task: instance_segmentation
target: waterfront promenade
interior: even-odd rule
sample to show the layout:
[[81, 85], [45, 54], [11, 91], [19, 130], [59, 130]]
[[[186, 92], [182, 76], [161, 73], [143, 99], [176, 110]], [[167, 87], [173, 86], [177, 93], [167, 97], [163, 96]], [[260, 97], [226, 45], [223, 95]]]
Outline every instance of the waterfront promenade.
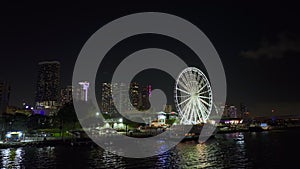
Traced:
[[[59, 145], [70, 146], [83, 146], [87, 145], [90, 146], [97, 145], [88, 137], [78, 138], [72, 137], [68, 136], [70, 137], [63, 137], [65, 138], [59, 137], [26, 137], [25, 139], [18, 142], [6, 142], [0, 141], [0, 149], [8, 148], [23, 147], [36, 147], [55, 146]], [[290, 130], [296, 130], [300, 129], [300, 125], [293, 125], [295, 126], [277, 127], [270, 128], [267, 130], [262, 130], [262, 132], [265, 131], [265, 132], [272, 131], [280, 130], [284, 132]], [[216, 132], [217, 134], [238, 133], [242, 132], [246, 133], [250, 133], [249, 129], [232, 129], [230, 130], [219, 130]], [[140, 132], [136, 133], [132, 133], [131, 137], [151, 137], [152, 135], [145, 133]], [[125, 132], [121, 132], [118, 134], [126, 135], [126, 134]], [[129, 137], [130, 135], [127, 132], [127, 134]], [[256, 131], [259, 132], [261, 131]], [[104, 136], [106, 135], [101, 135]]]

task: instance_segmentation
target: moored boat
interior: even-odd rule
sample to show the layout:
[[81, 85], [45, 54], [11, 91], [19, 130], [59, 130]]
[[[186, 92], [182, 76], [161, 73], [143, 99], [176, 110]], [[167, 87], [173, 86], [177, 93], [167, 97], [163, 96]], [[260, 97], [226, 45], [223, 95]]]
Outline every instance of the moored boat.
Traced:
[[[191, 126], [190, 125], [191, 129], [190, 128], [189, 132], [185, 133], [184, 136], [183, 136], [177, 133], [182, 133], [182, 130], [185, 129], [186, 125], [176, 125], [176, 126], [173, 130], [172, 134], [170, 136], [171, 139], [181, 139], [181, 142], [190, 141], [195, 141], [199, 143], [205, 142], [206, 140], [214, 137], [216, 133], [216, 127], [212, 128], [209, 127], [214, 127], [207, 123], [205, 124], [201, 123], [203, 124], [199, 124]], [[204, 130], [203, 131], [204, 125], [208, 125], [208, 127]], [[178, 131], [180, 132], [176, 132], [176, 130]]]

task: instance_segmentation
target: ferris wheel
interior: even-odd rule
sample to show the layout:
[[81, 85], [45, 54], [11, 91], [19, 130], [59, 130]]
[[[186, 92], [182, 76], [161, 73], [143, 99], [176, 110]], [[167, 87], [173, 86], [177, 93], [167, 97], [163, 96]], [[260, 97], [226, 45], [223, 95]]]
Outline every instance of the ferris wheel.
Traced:
[[197, 68], [193, 67], [188, 67], [181, 72], [178, 77], [176, 81], [175, 90], [175, 104], [179, 113], [180, 119], [180, 124], [189, 125], [202, 123], [206, 123], [211, 113], [213, 102], [212, 92], [210, 84], [204, 73]]

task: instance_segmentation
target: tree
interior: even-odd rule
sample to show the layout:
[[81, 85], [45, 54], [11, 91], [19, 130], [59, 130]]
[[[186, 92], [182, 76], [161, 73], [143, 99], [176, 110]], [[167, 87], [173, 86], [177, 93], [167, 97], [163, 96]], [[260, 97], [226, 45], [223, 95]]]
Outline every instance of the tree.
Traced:
[[68, 103], [67, 103], [64, 105], [62, 107], [58, 112], [57, 114], [57, 118], [60, 123], [60, 128], [63, 129], [67, 129], [65, 130], [71, 129], [75, 129], [79, 124], [79, 122], [75, 111], [74, 106], [72, 102]]

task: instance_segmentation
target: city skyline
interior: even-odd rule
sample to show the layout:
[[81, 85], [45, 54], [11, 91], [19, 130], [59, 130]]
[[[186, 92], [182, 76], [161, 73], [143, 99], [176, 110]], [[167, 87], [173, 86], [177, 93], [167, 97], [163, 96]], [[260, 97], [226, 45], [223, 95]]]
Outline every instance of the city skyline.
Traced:
[[[212, 42], [219, 54], [223, 63], [227, 79], [228, 91], [227, 103], [237, 105], [243, 103], [247, 105], [250, 111], [260, 115], [272, 115], [271, 109], [280, 114], [297, 114], [299, 109], [299, 82], [297, 82], [300, 44], [299, 31], [299, 24], [296, 20], [299, 13], [291, 3], [277, 2], [270, 4], [265, 2], [257, 3], [244, 2], [245, 4], [236, 2], [232, 4], [221, 3], [210, 10], [205, 8], [214, 6], [209, 3], [202, 3], [203, 7], [191, 4], [183, 4], [175, 2], [171, 4], [163, 2], [159, 7], [149, 4], [142, 6], [131, 4], [123, 4], [131, 10], [118, 10], [122, 7], [109, 6], [99, 7], [92, 7], [92, 5], [64, 4], [60, 6], [50, 5], [44, 8], [34, 9], [28, 4], [7, 4], [7, 8], [0, 13], [4, 16], [4, 25], [1, 29], [1, 44], [3, 48], [2, 59], [0, 70], [0, 79], [11, 82], [11, 92], [10, 105], [21, 105], [23, 100], [34, 103], [35, 82], [37, 77], [37, 63], [46, 60], [58, 60], [62, 66], [62, 87], [70, 85], [72, 76], [73, 67], [77, 56], [87, 39], [102, 26], [114, 19], [131, 13], [147, 11], [159, 11], [173, 14], [188, 20], [200, 28]], [[121, 44], [117, 45], [104, 61], [103, 71], [99, 69], [99, 73], [106, 77], [102, 80], [106, 81], [114, 70], [107, 67], [116, 67], [120, 61], [134, 51], [147, 47], [159, 47], [170, 50], [186, 60], [190, 64], [198, 63], [193, 59], [193, 53], [180, 44], [164, 37], [149, 36], [132, 37], [125, 41], [127, 45]], [[150, 77], [144, 83], [149, 83], [154, 76], [170, 80], [169, 85], [160, 86], [159, 82], [152, 81], [152, 87], [164, 88], [169, 91], [173, 91], [172, 79], [161, 73], [153, 71], [140, 73], [140, 77], [146, 76]], [[40, 12], [39, 17], [34, 12]], [[201, 67], [201, 63], [195, 66]]]

